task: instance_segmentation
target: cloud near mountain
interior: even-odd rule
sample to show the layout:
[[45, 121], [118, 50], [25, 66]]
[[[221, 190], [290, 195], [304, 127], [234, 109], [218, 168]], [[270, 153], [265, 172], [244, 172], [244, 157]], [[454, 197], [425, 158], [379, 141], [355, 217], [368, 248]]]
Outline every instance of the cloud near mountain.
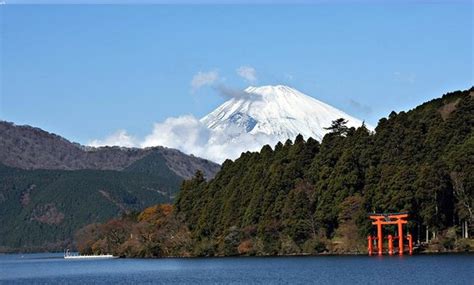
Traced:
[[201, 71], [194, 75], [191, 81], [191, 87], [193, 92], [204, 86], [213, 85], [219, 78], [219, 74], [217, 70], [211, 70], [213, 71], [203, 72]]
[[122, 130], [118, 131], [102, 140], [93, 140], [88, 145], [97, 147], [99, 146], [112, 145], [134, 147], [166, 146], [166, 147], [179, 149], [185, 153], [208, 159], [215, 162], [222, 163], [226, 158], [234, 159], [241, 155], [241, 151], [256, 151], [266, 144], [274, 145], [278, 142], [271, 136], [263, 134], [256, 135], [245, 133], [240, 134], [232, 140], [228, 139], [236, 135], [237, 130], [219, 131], [210, 129], [197, 118], [191, 115], [186, 115], [177, 117], [171, 117], [160, 123], [155, 123], [152, 132], [141, 141], [132, 137]]
[[138, 139], [137, 139], [131, 135], [125, 130], [117, 130], [117, 131], [107, 137], [103, 140], [97, 140], [97, 139], [90, 141], [88, 145], [90, 146], [97, 147], [109, 145], [113, 145], [127, 147], [135, 147], [140, 144], [139, 143]]
[[257, 81], [256, 69], [250, 66], [240, 66], [236, 71], [237, 74], [248, 82], [253, 83]]
[[[179, 149], [185, 153], [205, 158], [220, 163], [227, 159], [236, 159], [244, 151], [256, 151], [266, 144], [273, 146], [279, 141], [293, 140], [300, 133], [306, 138], [312, 137], [320, 141], [326, 132], [324, 128], [329, 126], [334, 119], [345, 118], [350, 126], [359, 127], [363, 122], [339, 110], [289, 87], [279, 85], [275, 86], [251, 87], [239, 92], [239, 96], [226, 95], [228, 100], [211, 113], [201, 119], [188, 115], [168, 118], [163, 122], [155, 123], [152, 132], [141, 141], [131, 136], [125, 131], [121, 130], [102, 140], [95, 140], [88, 143], [93, 146], [114, 145], [142, 147], [163, 146]], [[243, 97], [240, 93], [249, 95]]]

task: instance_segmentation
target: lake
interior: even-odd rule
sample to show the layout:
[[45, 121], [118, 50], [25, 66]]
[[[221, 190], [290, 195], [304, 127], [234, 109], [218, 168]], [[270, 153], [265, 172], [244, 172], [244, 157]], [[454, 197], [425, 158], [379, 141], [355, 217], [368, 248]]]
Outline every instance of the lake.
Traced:
[[185, 258], [86, 260], [64, 260], [61, 254], [14, 254], [10, 255], [0, 255], [0, 283], [17, 284], [102, 284], [106, 283], [115, 284], [147, 283], [162, 284], [326, 284], [474, 284], [474, 254], [397, 256], [370, 257], [366, 256], [328, 256], [306, 257], [254, 257], [222, 258]]

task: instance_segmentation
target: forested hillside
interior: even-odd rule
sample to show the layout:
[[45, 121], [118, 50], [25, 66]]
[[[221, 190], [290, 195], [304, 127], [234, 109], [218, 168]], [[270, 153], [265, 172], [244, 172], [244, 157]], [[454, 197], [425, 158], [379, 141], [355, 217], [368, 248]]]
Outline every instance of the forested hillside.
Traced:
[[141, 210], [148, 206], [158, 203], [168, 203], [173, 200], [183, 179], [191, 177], [196, 170], [203, 171], [207, 178], [212, 178], [221, 166], [207, 160], [187, 155], [177, 150], [161, 147], [155, 147], [142, 149], [134, 148], [110, 147], [92, 148], [73, 143], [59, 136], [37, 128], [0, 121], [0, 225], [0, 251], [61, 250], [71, 243], [74, 231], [87, 224], [106, 221], [111, 218]]
[[[311, 138], [305, 141], [302, 135], [273, 147], [265, 146], [258, 153], [244, 153], [235, 161], [225, 161], [220, 172], [208, 183], [200, 172], [192, 179], [184, 182], [175, 204], [174, 213], [165, 215], [155, 208], [152, 212], [159, 220], [166, 216], [167, 223], [155, 225], [151, 222], [129, 217], [119, 226], [124, 239], [112, 242], [107, 236], [113, 226], [105, 224], [85, 241], [79, 237], [82, 252], [111, 252], [135, 256], [185, 255], [292, 254], [327, 252], [365, 252], [366, 237], [372, 230], [366, 213], [379, 212], [408, 212], [410, 216], [408, 228], [417, 240], [425, 240], [427, 231], [432, 246], [442, 249], [469, 249], [468, 241], [460, 238], [467, 224], [472, 235], [474, 187], [474, 89], [450, 93], [407, 112], [391, 113], [388, 118], [381, 119], [373, 134], [365, 128], [347, 128], [343, 120], [335, 121], [321, 143]], [[172, 245], [157, 236], [164, 233], [172, 237], [179, 232], [180, 242]], [[188, 229], [168, 226], [183, 220]], [[123, 247], [133, 242], [134, 247]], [[129, 236], [131, 232], [140, 234]]]
[[341, 120], [333, 123], [330, 134], [326, 135], [321, 143], [311, 139], [304, 141], [300, 135], [295, 140], [276, 145], [274, 149], [267, 145], [258, 153], [245, 153], [236, 162], [226, 161], [215, 179], [208, 183], [199, 177], [185, 183], [176, 202], [177, 211], [183, 214], [197, 240], [206, 243], [211, 243], [218, 254], [234, 254], [246, 250], [272, 254], [314, 251], [313, 247], [326, 239], [334, 239], [334, 251], [357, 249], [371, 229], [366, 214], [373, 212], [410, 212], [409, 230], [418, 238], [425, 238], [425, 228], [431, 233], [430, 238], [453, 226], [461, 226], [464, 221], [472, 222], [474, 179], [474, 94], [472, 90], [452, 93], [422, 105], [408, 112], [391, 113], [387, 119], [381, 119], [373, 135], [364, 127], [357, 129], [347, 128]]
[[169, 169], [179, 176], [186, 178], [191, 178], [195, 171], [199, 169], [204, 172], [207, 178], [212, 178], [219, 169], [219, 165], [210, 161], [190, 155], [185, 154], [177, 150], [159, 146], [146, 148], [130, 148], [114, 146], [96, 147], [85, 146], [71, 142], [62, 137], [44, 130], [26, 125], [16, 125], [10, 122], [0, 121], [0, 163], [10, 167], [30, 170], [35, 169], [76, 170], [90, 169], [99, 170], [123, 170], [135, 162], [154, 153], [158, 153], [164, 158]]
[[101, 222], [116, 216], [134, 211], [139, 211], [150, 205], [158, 203], [170, 203], [179, 188], [182, 178], [170, 171], [166, 166], [164, 158], [160, 157], [153, 157], [154, 165], [150, 166], [148, 161], [139, 160], [124, 171], [84, 170], [69, 171], [59, 170], [26, 170], [11, 168], [0, 165], [0, 233], [0, 249], [7, 250], [28, 250], [61, 249], [71, 242], [74, 233], [78, 228], [93, 222]]

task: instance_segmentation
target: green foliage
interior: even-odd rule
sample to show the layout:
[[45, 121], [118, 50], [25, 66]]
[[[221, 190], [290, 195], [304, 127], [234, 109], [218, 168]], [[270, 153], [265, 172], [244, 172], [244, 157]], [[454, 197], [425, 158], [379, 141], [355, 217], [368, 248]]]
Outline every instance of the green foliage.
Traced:
[[302, 248], [302, 252], [308, 254], [317, 254], [322, 253], [327, 251], [327, 240], [319, 238], [314, 237], [310, 239], [309, 239], [303, 244]]
[[22, 250], [37, 250], [41, 249], [62, 250], [72, 242], [72, 237], [77, 230], [85, 225], [104, 221], [125, 214], [129, 215], [150, 205], [161, 203], [170, 202], [177, 191], [182, 179], [168, 169], [161, 154], [157, 153], [152, 157], [147, 157], [134, 163], [124, 171], [86, 170], [65, 171], [61, 170], [21, 170], [0, 165], [0, 233], [0, 246]]
[[[245, 152], [235, 161], [227, 160], [213, 180], [206, 182], [201, 172], [197, 172], [193, 178], [182, 183], [173, 211], [169, 207], [153, 206], [136, 215], [131, 215], [99, 225], [88, 225], [77, 234], [78, 247], [84, 252], [108, 252], [130, 256], [183, 256], [278, 255], [333, 253], [361, 253], [366, 251], [366, 236], [373, 230], [367, 214], [373, 212], [410, 212], [408, 228], [415, 240], [424, 238], [416, 235], [427, 229], [437, 235], [427, 250], [468, 250], [472, 247], [470, 240], [460, 239], [457, 225], [468, 221], [472, 226], [474, 157], [473, 120], [474, 109], [473, 90], [451, 93], [408, 112], [391, 113], [388, 119], [381, 119], [375, 133], [371, 133], [364, 125], [357, 129], [346, 127], [344, 120], [335, 120], [321, 144], [310, 138], [305, 142], [301, 135], [296, 137], [294, 143], [290, 140], [276, 145], [274, 149], [267, 145], [258, 152]], [[387, 226], [386, 231], [395, 231]]]
[[[184, 215], [194, 238], [207, 244], [215, 244], [216, 255], [250, 254], [272, 254], [313, 253], [327, 250], [339, 252], [357, 251], [365, 247], [365, 238], [372, 228], [367, 218], [367, 212], [397, 212], [406, 211], [410, 213], [409, 230], [416, 236], [420, 228], [440, 233], [466, 219], [472, 225], [474, 156], [474, 102], [471, 90], [453, 92], [426, 103], [408, 112], [391, 113], [388, 119], [382, 118], [373, 134], [364, 126], [357, 129], [347, 127], [343, 119], [334, 121], [320, 144], [311, 138], [306, 141], [299, 135], [295, 140], [277, 144], [274, 149], [267, 145], [258, 153], [244, 153], [235, 161], [226, 161], [214, 179], [208, 182], [195, 178], [183, 183], [176, 204], [177, 211]], [[450, 240], [445, 245], [453, 248], [455, 243]], [[259, 250], [255, 249], [258, 240]]]
[[331, 126], [324, 129], [331, 131], [329, 132], [338, 135], [346, 135], [349, 130], [349, 129], [346, 125], [348, 121], [342, 118], [340, 118], [332, 122]]

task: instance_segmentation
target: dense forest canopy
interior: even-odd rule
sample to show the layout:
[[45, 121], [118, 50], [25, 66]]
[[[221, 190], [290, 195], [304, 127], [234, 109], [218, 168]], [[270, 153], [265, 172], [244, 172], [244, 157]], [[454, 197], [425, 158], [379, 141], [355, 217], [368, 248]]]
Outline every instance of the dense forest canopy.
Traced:
[[178, 191], [183, 178], [177, 175], [167, 167], [166, 162], [160, 153], [155, 152], [133, 163], [122, 171], [108, 170], [53, 170], [49, 169], [27, 170], [4, 166], [0, 162], [0, 225], [0, 251], [26, 251], [61, 250], [70, 244], [76, 231], [87, 224], [106, 221], [124, 212], [137, 211], [157, 203], [170, 203]]
[[[410, 222], [407, 227], [417, 240], [431, 239], [447, 250], [456, 247], [469, 248], [459, 237], [472, 233], [474, 189], [474, 88], [469, 90], [453, 92], [426, 103], [408, 112], [393, 113], [380, 120], [374, 133], [363, 126], [357, 129], [346, 127], [343, 120], [335, 121], [321, 143], [309, 137], [306, 141], [301, 135], [273, 147], [266, 145], [258, 152], [245, 152], [236, 161], [226, 160], [220, 172], [210, 181], [206, 181], [200, 171], [191, 179], [183, 182], [173, 210], [164, 216], [169, 219], [167, 235], [180, 234], [182, 247], [170, 247], [158, 238], [145, 240], [142, 235], [124, 235], [124, 241], [113, 246], [106, 242], [108, 230], [97, 224], [96, 235], [78, 248], [84, 252], [100, 252], [111, 251], [117, 254], [141, 256], [159, 256], [168, 251], [176, 255], [296, 254], [326, 252], [361, 252], [365, 250], [365, 237], [373, 230], [366, 214], [376, 212], [409, 212]], [[148, 234], [158, 236], [157, 231], [163, 232], [164, 226], [153, 226], [139, 218], [129, 217], [121, 221], [131, 224], [121, 229], [127, 233], [136, 232], [139, 223], [149, 225]], [[124, 252], [123, 243], [135, 239], [140, 249]], [[164, 214], [155, 209], [154, 214], [161, 218]], [[185, 224], [186, 228], [178, 227], [174, 223]], [[101, 247], [100, 242], [108, 244], [107, 248]]]

